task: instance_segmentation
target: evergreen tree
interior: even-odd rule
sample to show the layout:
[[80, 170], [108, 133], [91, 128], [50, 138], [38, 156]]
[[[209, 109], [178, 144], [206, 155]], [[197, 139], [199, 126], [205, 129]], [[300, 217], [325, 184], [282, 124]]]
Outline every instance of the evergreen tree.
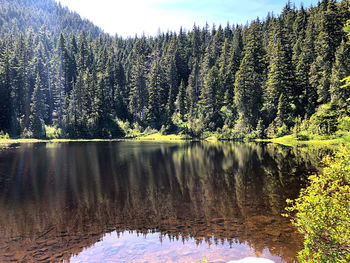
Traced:
[[320, 72], [319, 73], [320, 79], [317, 87], [318, 97], [318, 101], [321, 103], [326, 103], [330, 101], [330, 91], [329, 93], [331, 71], [334, 60], [334, 54], [336, 49], [340, 42], [340, 34], [342, 25], [340, 23], [339, 16], [337, 12], [336, 2], [333, 0], [324, 1], [320, 4], [326, 9], [321, 13], [320, 18], [320, 32], [316, 40], [316, 51], [317, 57], [316, 62]]
[[343, 39], [341, 44], [336, 52], [335, 57], [335, 62], [333, 66], [331, 80], [331, 85], [330, 90], [331, 96], [333, 101], [337, 103], [342, 110], [348, 111], [349, 101], [346, 100], [350, 97], [350, 91], [348, 87], [342, 87], [341, 81], [346, 77], [350, 75], [350, 48]]
[[262, 89], [265, 76], [264, 50], [262, 44], [262, 35], [260, 22], [256, 20], [251, 26], [248, 33], [245, 53], [239, 70], [236, 75], [235, 86], [235, 95], [234, 100], [239, 116], [239, 123], [242, 127], [239, 129], [251, 131], [256, 127], [259, 118], [262, 101]]
[[272, 51], [270, 55], [270, 59], [269, 70], [266, 84], [265, 101], [264, 106], [267, 113], [267, 119], [269, 124], [275, 117], [277, 112], [277, 107], [279, 98], [282, 92], [287, 100], [291, 105], [294, 101], [298, 94], [295, 94], [295, 86], [293, 80], [293, 68], [291, 67], [292, 63], [287, 43], [285, 43], [285, 38], [283, 29], [277, 20], [277, 25], [272, 45]]
[[180, 115], [181, 120], [185, 121], [186, 107], [186, 89], [183, 79], [180, 84], [179, 91], [178, 96], [177, 94], [176, 104], [178, 111]]
[[290, 117], [290, 104], [286, 97], [283, 93], [281, 93], [278, 102], [278, 109], [275, 122], [276, 120], [277, 125], [281, 127], [283, 124], [287, 124]]
[[175, 110], [175, 103], [178, 92], [178, 82], [177, 71], [175, 62], [174, 58], [170, 58], [172, 59], [168, 62], [168, 66], [166, 70], [166, 81], [169, 87], [168, 97], [167, 106], [166, 104], [167, 118], [167, 122], [169, 122]]
[[189, 111], [189, 115], [192, 117], [196, 116], [197, 112], [197, 104], [200, 88], [200, 73], [199, 62], [196, 62], [189, 77], [188, 85], [186, 91], [186, 106]]
[[11, 129], [11, 120], [13, 117], [12, 107], [13, 107], [11, 95], [11, 81], [10, 77], [9, 50], [6, 48], [0, 46], [0, 131], [11, 134], [12, 130]]
[[34, 138], [44, 138], [45, 136], [45, 129], [43, 117], [43, 111], [44, 105], [42, 95], [42, 85], [43, 85], [38, 72], [35, 83], [35, 87], [32, 96], [32, 100], [30, 110], [30, 129]]
[[147, 106], [148, 100], [148, 96], [146, 88], [146, 84], [144, 60], [142, 56], [140, 56], [132, 68], [130, 76], [130, 93], [129, 108], [130, 112], [136, 120], [140, 120], [143, 121], [145, 117], [145, 110]]
[[201, 92], [201, 94], [199, 99], [200, 111], [201, 118], [204, 124], [204, 126], [210, 130], [214, 130], [222, 124], [220, 119], [218, 106], [217, 93], [221, 88], [221, 83], [219, 79], [219, 74], [218, 70], [215, 65], [209, 71], [205, 79], [205, 83], [204, 87]]
[[146, 119], [148, 124], [149, 125], [154, 128], [159, 129], [162, 123], [161, 120], [161, 108], [160, 93], [162, 88], [161, 86], [162, 82], [162, 78], [164, 74], [160, 65], [158, 61], [157, 61], [152, 68], [151, 75], [149, 83], [149, 100]]
[[238, 26], [235, 31], [233, 37], [233, 42], [231, 46], [229, 61], [227, 71], [227, 77], [226, 81], [224, 80], [223, 79], [224, 91], [225, 89], [224, 105], [233, 110], [234, 106], [233, 104], [234, 96], [234, 90], [235, 76], [237, 72], [239, 69], [241, 63], [243, 52], [243, 45], [241, 32], [241, 28]]

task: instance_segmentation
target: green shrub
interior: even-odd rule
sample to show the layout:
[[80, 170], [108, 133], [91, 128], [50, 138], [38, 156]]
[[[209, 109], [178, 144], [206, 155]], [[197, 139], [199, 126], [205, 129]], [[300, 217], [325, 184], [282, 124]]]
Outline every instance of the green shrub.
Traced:
[[343, 144], [341, 151], [332, 156], [325, 157], [323, 161], [325, 167], [322, 174], [314, 175], [310, 177], [310, 185], [301, 191], [299, 198], [293, 201], [287, 200], [290, 206], [286, 208], [292, 218], [293, 223], [304, 236], [304, 249], [298, 253], [299, 262], [350, 262], [350, 177], [350, 153]]
[[302, 131], [298, 133], [296, 137], [298, 141], [306, 141], [310, 140], [310, 134], [306, 131]]
[[150, 135], [158, 133], [158, 130], [151, 128], [153, 127], [148, 126], [144, 131], [145, 134]]
[[25, 127], [21, 135], [21, 138], [27, 138], [25, 139], [33, 138], [33, 134], [32, 131], [26, 128]]
[[342, 131], [350, 131], [350, 118], [349, 116], [345, 116], [345, 117], [339, 119], [338, 129]]
[[282, 126], [277, 128], [276, 138], [277, 137], [281, 137], [285, 135], [289, 135], [290, 133], [290, 131], [285, 123], [283, 123]]
[[62, 131], [61, 129], [56, 127], [57, 126], [49, 126], [45, 125], [46, 138], [47, 137], [49, 139], [54, 139], [61, 138], [62, 136]]
[[10, 137], [8, 133], [4, 133], [3, 131], [0, 131], [0, 139], [10, 139]]
[[312, 115], [309, 121], [309, 131], [313, 133], [313, 134], [324, 135], [330, 135], [336, 132], [338, 123], [337, 119], [339, 114], [336, 105], [333, 103], [327, 103], [329, 104], [324, 104], [319, 107], [316, 113]]

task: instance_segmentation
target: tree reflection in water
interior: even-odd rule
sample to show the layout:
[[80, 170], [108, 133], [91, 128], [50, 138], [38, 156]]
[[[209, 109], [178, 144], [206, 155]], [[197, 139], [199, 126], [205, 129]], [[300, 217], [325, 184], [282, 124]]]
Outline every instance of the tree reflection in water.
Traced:
[[108, 232], [122, 233], [129, 230], [144, 234], [157, 233], [175, 240], [183, 240], [184, 246], [193, 239], [198, 244], [205, 242], [211, 245], [227, 242], [231, 247], [235, 243], [248, 245], [258, 255], [266, 251], [286, 262], [293, 262], [297, 251], [301, 246], [301, 238], [285, 218], [281, 218], [286, 198], [295, 198], [307, 175], [314, 170], [312, 163], [318, 159], [319, 151], [305, 153], [297, 149], [250, 143], [204, 143], [194, 142], [172, 143], [137, 142], [81, 142], [71, 143], [24, 144], [19, 147], [5, 149], [0, 152], [0, 248], [0, 261], [20, 260], [29, 261], [57, 261], [66, 260], [97, 243]]

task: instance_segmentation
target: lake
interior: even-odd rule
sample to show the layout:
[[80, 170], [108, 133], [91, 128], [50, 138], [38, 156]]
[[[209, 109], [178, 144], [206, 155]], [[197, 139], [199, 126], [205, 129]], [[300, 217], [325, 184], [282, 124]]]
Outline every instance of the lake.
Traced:
[[302, 237], [286, 218], [282, 217], [286, 198], [296, 198], [301, 187], [305, 186], [307, 176], [315, 171], [314, 165], [320, 157], [319, 151], [311, 153], [297, 149], [267, 144], [244, 143], [174, 142], [167, 143], [122, 141], [118, 142], [89, 142], [39, 143], [15, 145], [0, 149], [0, 262], [22, 261], [27, 262], [197, 262], [204, 260], [211, 262], [225, 262], [250, 256], [267, 258], [277, 262], [295, 262], [297, 252], [302, 246]]

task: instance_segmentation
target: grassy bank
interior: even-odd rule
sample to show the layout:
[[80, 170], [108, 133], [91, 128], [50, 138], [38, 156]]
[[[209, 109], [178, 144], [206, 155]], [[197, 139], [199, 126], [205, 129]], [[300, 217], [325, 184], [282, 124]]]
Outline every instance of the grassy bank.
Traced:
[[174, 141], [185, 140], [190, 139], [190, 137], [183, 135], [174, 135], [176, 134], [168, 135], [162, 135], [159, 133], [155, 134], [136, 137], [135, 138], [113, 139], [29, 139], [31, 138], [25, 139], [12, 139], [8, 138], [4, 139], [0, 139], [0, 144], [8, 144], [29, 143], [52, 143], [73, 142], [82, 142], [115, 141], [133, 140], [140, 141]]
[[163, 135], [159, 133], [155, 133], [150, 135], [142, 136], [134, 138], [134, 140], [145, 141], [174, 141], [191, 139], [191, 138], [185, 135], [169, 134], [171, 135]]
[[[53, 143], [72, 142], [79, 142], [98, 141], [114, 141], [110, 139], [49, 139], [51, 140], [47, 139], [0, 139], [0, 144], [9, 144], [28, 143], [49, 143], [47, 142]], [[121, 139], [117, 139], [115, 141], [119, 140]]]
[[[78, 142], [101, 141], [118, 141], [125, 140], [148, 141], [174, 141], [189, 140], [194, 139], [186, 135], [171, 134], [169, 135], [163, 135], [159, 133], [154, 133], [156, 134], [138, 136], [134, 138], [114, 139], [14, 139], [4, 138], [0, 139], [0, 144], [28, 143], [32, 143], [49, 142], [53, 143], [70, 142]], [[327, 136], [317, 136], [312, 139], [308, 140], [299, 140], [291, 135], [287, 135], [282, 137], [270, 139], [256, 139], [255, 142], [268, 142], [275, 143], [287, 146], [321, 146], [338, 145], [343, 143], [350, 146], [350, 132], [346, 132], [339, 136], [325, 137]], [[220, 141], [216, 135], [212, 135], [201, 140], [210, 141]]]
[[257, 142], [269, 142], [276, 143], [288, 146], [299, 146], [303, 145], [308, 146], [321, 146], [338, 145], [342, 143], [349, 145], [350, 145], [350, 131], [339, 136], [325, 137], [327, 136], [318, 136], [312, 139], [308, 140], [299, 140], [291, 135], [287, 135], [282, 137], [270, 139], [256, 139]]

